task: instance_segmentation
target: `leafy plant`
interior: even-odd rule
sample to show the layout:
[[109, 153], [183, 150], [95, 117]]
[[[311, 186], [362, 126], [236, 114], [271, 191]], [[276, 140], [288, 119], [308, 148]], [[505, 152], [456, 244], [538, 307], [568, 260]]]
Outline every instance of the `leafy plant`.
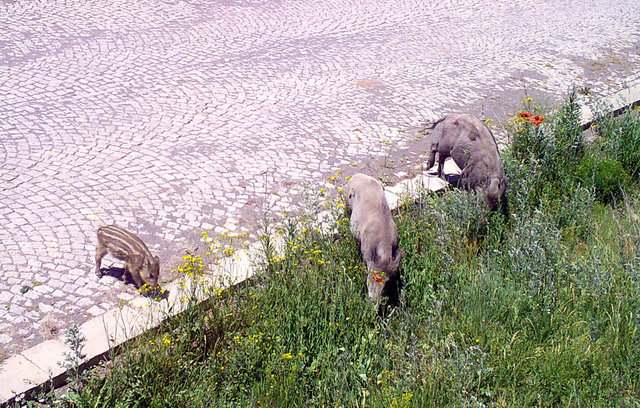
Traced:
[[602, 202], [610, 202], [621, 199], [624, 188], [629, 184], [630, 178], [624, 169], [622, 163], [615, 159], [607, 157], [598, 157], [590, 155], [583, 158], [580, 163], [577, 171], [580, 181], [585, 185], [594, 189], [597, 199]]

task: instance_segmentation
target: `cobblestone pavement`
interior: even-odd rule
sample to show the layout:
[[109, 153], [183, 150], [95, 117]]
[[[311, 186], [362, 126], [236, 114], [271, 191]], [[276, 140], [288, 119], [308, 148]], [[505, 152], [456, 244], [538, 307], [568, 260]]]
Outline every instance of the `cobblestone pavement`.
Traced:
[[410, 129], [455, 108], [504, 119], [528, 91], [540, 90], [540, 96], [556, 100], [574, 84], [602, 95], [640, 81], [640, 2], [621, 0], [520, 1], [426, 0], [189, 0], [185, 1], [135, 0], [51, 1], [1, 0], [0, 15], [0, 355], [9, 356], [57, 334], [72, 321], [81, 322], [138, 295], [133, 286], [108, 276], [98, 280], [93, 273], [96, 228], [114, 222], [138, 233], [163, 260], [163, 276], [201, 230], [241, 232], [251, 230], [262, 211], [280, 212], [295, 201], [304, 180], [317, 190], [335, 170], [357, 163], [416, 164], [423, 149]]

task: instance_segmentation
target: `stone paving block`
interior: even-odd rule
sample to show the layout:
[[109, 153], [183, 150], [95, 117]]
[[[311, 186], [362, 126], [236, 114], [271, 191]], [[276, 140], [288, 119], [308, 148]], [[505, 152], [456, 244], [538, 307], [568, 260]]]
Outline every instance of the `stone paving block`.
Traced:
[[99, 316], [106, 312], [105, 311], [105, 310], [101, 308], [96, 305], [94, 305], [92, 306], [86, 310], [86, 313], [92, 316]]

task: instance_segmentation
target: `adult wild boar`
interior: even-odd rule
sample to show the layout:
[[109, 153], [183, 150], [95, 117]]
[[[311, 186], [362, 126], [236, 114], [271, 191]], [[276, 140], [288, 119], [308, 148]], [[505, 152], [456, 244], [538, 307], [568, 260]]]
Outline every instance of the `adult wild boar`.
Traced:
[[431, 168], [435, 161], [435, 156], [438, 152], [438, 176], [441, 176], [445, 159], [451, 156], [462, 172], [460, 179], [461, 185], [465, 188], [483, 192], [485, 202], [491, 210], [495, 210], [500, 200], [504, 199], [506, 188], [506, 183], [503, 166], [495, 139], [489, 128], [475, 116], [468, 114], [451, 114], [436, 122], [433, 132], [433, 138], [427, 167]]
[[398, 238], [397, 229], [393, 219], [380, 182], [372, 177], [359, 173], [352, 176], [346, 187], [347, 202], [351, 211], [350, 222], [350, 229], [356, 240], [360, 245], [362, 255], [368, 270], [367, 281], [368, 296], [375, 302], [379, 303], [383, 296], [390, 297], [393, 301], [397, 295], [399, 278], [398, 269], [402, 254], [398, 247]]

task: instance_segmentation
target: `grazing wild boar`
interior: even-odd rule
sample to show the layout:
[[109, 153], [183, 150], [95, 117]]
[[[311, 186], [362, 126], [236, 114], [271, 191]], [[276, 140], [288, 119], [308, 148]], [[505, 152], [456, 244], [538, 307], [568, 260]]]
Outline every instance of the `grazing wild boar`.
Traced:
[[[115, 225], [104, 226], [99, 227], [97, 232], [98, 242], [96, 249], [96, 274], [99, 278], [103, 276], [102, 272], [100, 268], [102, 258], [108, 253], [120, 260], [125, 261], [125, 269], [131, 276], [139, 288], [143, 287], [144, 283], [148, 284], [154, 289], [158, 287], [159, 269], [159, 258], [151, 254], [144, 242], [135, 235]], [[122, 279], [125, 280], [126, 272]]]
[[441, 176], [445, 159], [451, 156], [462, 172], [460, 179], [461, 185], [465, 188], [483, 192], [485, 202], [491, 210], [495, 210], [499, 201], [504, 199], [506, 188], [506, 183], [503, 166], [495, 139], [489, 128], [475, 116], [467, 114], [451, 114], [436, 122], [433, 132], [433, 138], [427, 167], [431, 168], [435, 161], [435, 156], [438, 152], [438, 176]]
[[368, 270], [367, 285], [369, 297], [376, 303], [380, 302], [383, 296], [390, 297], [393, 301], [397, 295], [399, 278], [398, 273], [399, 264], [402, 257], [402, 251], [398, 249], [398, 238], [397, 229], [393, 219], [380, 182], [372, 177], [360, 173], [353, 175], [346, 187], [347, 202], [351, 211], [350, 224], [351, 231], [361, 248], [362, 255]]

